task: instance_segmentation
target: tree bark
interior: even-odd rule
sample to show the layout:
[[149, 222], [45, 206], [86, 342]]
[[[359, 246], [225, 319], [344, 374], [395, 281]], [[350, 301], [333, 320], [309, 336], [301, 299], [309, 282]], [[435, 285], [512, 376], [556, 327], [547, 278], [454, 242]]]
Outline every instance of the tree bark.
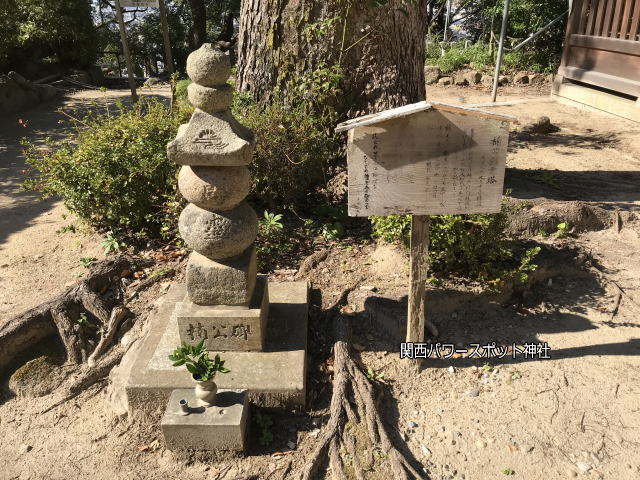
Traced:
[[[283, 86], [289, 81], [304, 73], [339, 64], [343, 69], [342, 92], [337, 100], [336, 108], [341, 117], [371, 113], [425, 99], [424, 74], [424, 39], [426, 15], [425, 0], [403, 6], [402, 0], [389, 0], [385, 6], [371, 7], [367, 1], [344, 0], [312, 1], [300, 2], [296, 0], [243, 0], [241, 8], [238, 49], [237, 88], [248, 93], [261, 102], [268, 101], [274, 88]], [[326, 32], [319, 35], [309, 26], [323, 22]]]
[[204, 43], [206, 43], [206, 11], [205, 0], [189, 0], [189, 4], [192, 18], [192, 26], [190, 30], [189, 41], [191, 50], [196, 50]]

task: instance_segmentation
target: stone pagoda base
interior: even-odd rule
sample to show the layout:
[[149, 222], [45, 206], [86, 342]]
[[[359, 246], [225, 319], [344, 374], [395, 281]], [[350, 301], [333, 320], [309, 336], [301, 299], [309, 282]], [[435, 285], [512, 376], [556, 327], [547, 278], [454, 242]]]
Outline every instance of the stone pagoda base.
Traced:
[[[269, 310], [264, 351], [236, 352], [219, 352], [231, 373], [216, 376], [216, 383], [220, 389], [248, 389], [250, 403], [261, 407], [301, 411], [305, 408], [306, 392], [306, 364], [308, 309], [308, 287], [306, 282], [284, 282], [268, 284]], [[181, 343], [175, 306], [184, 300], [186, 289], [184, 283], [172, 286], [160, 302], [157, 313], [151, 317], [150, 329], [138, 351], [125, 386], [129, 411], [152, 415], [161, 415], [173, 390], [196, 387], [187, 369], [173, 367], [167, 356]]]

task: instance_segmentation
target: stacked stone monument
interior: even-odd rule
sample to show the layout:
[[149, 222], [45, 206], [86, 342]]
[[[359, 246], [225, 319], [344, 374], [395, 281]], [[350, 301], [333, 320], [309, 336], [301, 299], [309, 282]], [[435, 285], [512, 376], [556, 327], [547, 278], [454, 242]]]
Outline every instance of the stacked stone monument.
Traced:
[[247, 351], [263, 349], [269, 305], [266, 279], [257, 275], [255, 241], [258, 230], [258, 221], [255, 211], [244, 201], [252, 184], [248, 167], [255, 146], [253, 133], [238, 122], [229, 110], [232, 100], [232, 87], [226, 83], [231, 73], [229, 56], [211, 44], [204, 44], [201, 48], [190, 54], [187, 60], [187, 73], [192, 81], [188, 88], [188, 97], [195, 109], [189, 123], [180, 127], [176, 139], [168, 144], [168, 158], [183, 166], [179, 173], [178, 184], [181, 194], [190, 202], [180, 215], [179, 228], [182, 237], [188, 246], [194, 250], [189, 259], [186, 274], [187, 296], [175, 306], [180, 340], [192, 344], [204, 340], [208, 350], [222, 351], [229, 350]]

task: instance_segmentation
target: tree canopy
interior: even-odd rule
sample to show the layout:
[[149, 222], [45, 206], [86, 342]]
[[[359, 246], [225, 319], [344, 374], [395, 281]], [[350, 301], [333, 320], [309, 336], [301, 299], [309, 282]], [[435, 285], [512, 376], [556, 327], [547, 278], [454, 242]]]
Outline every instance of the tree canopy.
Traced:
[[96, 61], [96, 32], [93, 24], [91, 3], [87, 0], [58, 0], [54, 2], [47, 0], [0, 0], [0, 12], [4, 12], [0, 17], [0, 28], [5, 34], [0, 43], [0, 69], [10, 69], [28, 62], [42, 62], [50, 64], [57, 63], [65, 67], [86, 68]]

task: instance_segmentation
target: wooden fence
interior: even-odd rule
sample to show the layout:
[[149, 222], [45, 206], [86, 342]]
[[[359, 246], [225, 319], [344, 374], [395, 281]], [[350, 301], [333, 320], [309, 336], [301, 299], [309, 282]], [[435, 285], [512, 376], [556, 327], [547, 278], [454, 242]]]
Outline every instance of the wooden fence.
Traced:
[[558, 73], [565, 78], [586, 83], [635, 97], [640, 97], [640, 0], [574, 0], [572, 11], [569, 18], [562, 59]]

